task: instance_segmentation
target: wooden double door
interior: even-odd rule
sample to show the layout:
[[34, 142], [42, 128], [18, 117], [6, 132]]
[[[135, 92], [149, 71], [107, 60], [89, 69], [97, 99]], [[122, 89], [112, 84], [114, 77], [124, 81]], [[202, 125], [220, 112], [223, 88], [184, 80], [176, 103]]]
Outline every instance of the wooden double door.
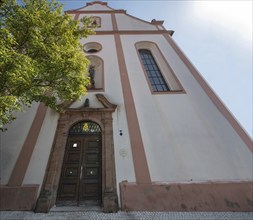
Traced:
[[59, 185], [57, 197], [57, 202], [68, 202], [74, 205], [87, 204], [97, 205], [101, 205], [102, 195], [102, 174], [101, 170], [102, 160], [102, 144], [101, 133], [96, 134], [88, 135], [69, 135], [65, 152], [64, 158]]

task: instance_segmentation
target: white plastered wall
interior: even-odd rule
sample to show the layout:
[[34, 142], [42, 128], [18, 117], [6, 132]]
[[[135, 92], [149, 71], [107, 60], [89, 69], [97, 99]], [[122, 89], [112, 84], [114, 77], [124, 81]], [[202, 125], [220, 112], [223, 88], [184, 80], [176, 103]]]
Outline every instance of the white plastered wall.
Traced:
[[54, 139], [58, 121], [59, 115], [58, 113], [53, 110], [49, 108], [47, 108], [47, 110], [41, 129], [34, 149], [32, 155], [29, 165], [24, 178], [23, 184], [38, 184], [40, 185], [39, 192], [42, 185], [46, 170]]
[[157, 30], [156, 26], [148, 23], [149, 22], [143, 21], [141, 20], [128, 15], [122, 14], [116, 14], [117, 25], [119, 30]]
[[[162, 36], [153, 35], [133, 36], [126, 35], [121, 37], [125, 57], [139, 122], [152, 181], [190, 181], [225, 180], [248, 180], [252, 178], [252, 154], [231, 126], [210, 100], [180, 59]], [[135, 42], [144, 40], [156, 42], [164, 56], [168, 58], [168, 62], [186, 91], [186, 94], [168, 94], [152, 95], [144, 75], [142, 67], [135, 48]]]
[[[135, 182], [135, 174], [133, 164], [132, 154], [131, 149], [128, 129], [123, 97], [118, 62], [116, 51], [114, 36], [102, 35], [93, 35], [95, 36], [90, 36], [86, 39], [81, 40], [81, 45], [90, 42], [96, 42], [102, 45], [102, 50], [94, 54], [89, 54], [100, 57], [104, 62], [104, 92], [99, 91], [97, 92], [88, 92], [87, 96], [83, 97], [81, 101], [72, 105], [71, 107], [80, 107], [84, 102], [87, 97], [90, 101], [90, 107], [98, 108], [103, 106], [96, 99], [95, 94], [100, 93], [104, 94], [107, 99], [112, 103], [117, 105], [117, 109], [113, 114], [113, 133], [114, 143], [115, 159], [116, 171], [117, 189], [119, 194], [119, 183], [122, 181], [127, 180], [130, 182]], [[123, 136], [120, 135], [120, 130], [122, 130]]]
[[7, 130], [8, 131], [2, 132], [0, 132], [0, 146], [1, 156], [0, 160], [1, 172], [1, 179], [0, 183], [4, 185], [8, 183], [11, 174], [23, 145], [37, 111], [38, 105], [38, 103], [33, 103], [32, 107], [30, 108], [25, 107], [25, 112], [18, 112], [16, 115], [16, 119], [10, 124], [6, 126]]

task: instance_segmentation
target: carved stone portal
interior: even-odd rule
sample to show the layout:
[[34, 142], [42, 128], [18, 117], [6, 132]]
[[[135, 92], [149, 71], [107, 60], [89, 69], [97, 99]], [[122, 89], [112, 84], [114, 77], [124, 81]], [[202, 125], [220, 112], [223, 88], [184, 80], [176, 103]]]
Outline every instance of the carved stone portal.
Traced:
[[113, 135], [112, 114], [115, 110], [117, 106], [111, 103], [101, 94], [97, 94], [97, 99], [103, 104], [104, 108], [85, 108], [73, 109], [69, 108], [65, 109], [65, 113], [60, 115], [51, 154], [48, 162], [47, 171], [44, 178], [44, 182], [36, 205], [35, 212], [48, 212], [55, 204], [57, 196], [58, 185], [60, 178], [65, 149], [67, 141], [69, 128], [77, 122], [86, 120], [95, 122], [101, 127], [102, 131], [102, 207], [104, 212], [118, 212], [118, 199], [116, 187], [116, 174], [115, 170], [114, 147]]

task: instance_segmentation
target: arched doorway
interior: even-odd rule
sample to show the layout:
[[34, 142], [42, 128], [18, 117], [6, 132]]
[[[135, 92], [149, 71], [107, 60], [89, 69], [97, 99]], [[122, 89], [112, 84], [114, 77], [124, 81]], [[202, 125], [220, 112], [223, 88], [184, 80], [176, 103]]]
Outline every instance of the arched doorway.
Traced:
[[102, 135], [100, 126], [96, 123], [91, 121], [82, 121], [75, 124], [69, 129], [68, 136], [63, 163], [61, 171], [61, 175], [57, 195], [57, 202], [59, 205], [63, 204], [70, 205], [101, 205], [102, 199]]
[[78, 122], [95, 122], [94, 124], [99, 127], [101, 131], [102, 149], [102, 193], [102, 208], [103, 212], [117, 212], [118, 208], [118, 199], [116, 187], [116, 177], [114, 151], [113, 130], [113, 121], [112, 114], [116, 111], [117, 106], [111, 103], [101, 94], [96, 94], [97, 99], [103, 106], [103, 108], [92, 108], [83, 106], [77, 109], [73, 108], [68, 108], [66, 103], [65, 112], [60, 115], [53, 145], [43, 183], [39, 197], [35, 208], [35, 212], [47, 212], [55, 205], [57, 201], [59, 185], [64, 161], [65, 151], [68, 141], [69, 133], [73, 126], [73, 125], [77, 125], [83, 128]]

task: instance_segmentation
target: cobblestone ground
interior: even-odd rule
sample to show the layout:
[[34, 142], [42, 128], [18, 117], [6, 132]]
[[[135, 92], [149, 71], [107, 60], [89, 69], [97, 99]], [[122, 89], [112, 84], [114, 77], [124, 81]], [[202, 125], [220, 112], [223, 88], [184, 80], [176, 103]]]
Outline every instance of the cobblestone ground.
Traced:
[[108, 214], [97, 211], [90, 211], [82, 212], [78, 211], [72, 212], [68, 212], [64, 211], [60, 212], [50, 212], [46, 214], [30, 212], [20, 211], [2, 211], [0, 214], [0, 219], [3, 220], [101, 220], [99, 219], [108, 220], [253, 220], [253, 212], [124, 212], [120, 211], [117, 213], [112, 213]]

